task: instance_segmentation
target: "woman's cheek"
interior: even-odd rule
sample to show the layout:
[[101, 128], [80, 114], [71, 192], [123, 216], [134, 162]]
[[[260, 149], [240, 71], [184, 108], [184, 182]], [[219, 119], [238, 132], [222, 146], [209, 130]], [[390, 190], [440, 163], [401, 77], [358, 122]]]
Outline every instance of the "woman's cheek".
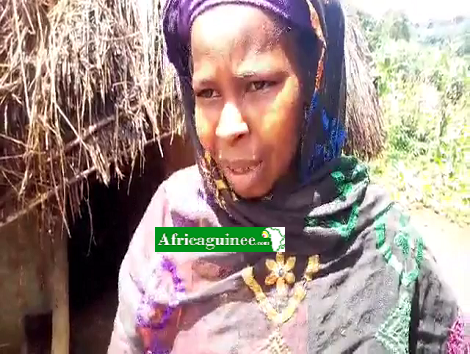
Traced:
[[298, 82], [295, 80], [289, 80], [286, 84], [284, 88], [276, 98], [274, 103], [263, 121], [263, 135], [268, 142], [277, 157], [278, 163], [287, 168], [292, 159], [298, 144], [301, 124], [303, 117], [303, 108]]
[[204, 116], [200, 110], [196, 110], [195, 117], [196, 131], [199, 139], [202, 145], [206, 150], [210, 150], [214, 142], [215, 132], [215, 124], [211, 120]]
[[260, 122], [262, 125], [261, 130], [261, 135], [267, 139], [278, 142], [282, 141], [286, 144], [286, 138], [290, 139], [294, 136], [297, 136], [299, 132], [298, 127], [300, 119], [299, 114], [299, 106], [297, 100], [290, 97], [286, 97], [283, 99], [277, 100]]

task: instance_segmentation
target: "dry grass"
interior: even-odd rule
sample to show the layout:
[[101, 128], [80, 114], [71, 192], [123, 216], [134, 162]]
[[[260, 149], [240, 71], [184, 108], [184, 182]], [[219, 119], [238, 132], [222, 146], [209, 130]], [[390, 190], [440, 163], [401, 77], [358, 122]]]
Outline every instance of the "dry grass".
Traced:
[[[0, 225], [17, 211], [53, 196], [62, 211], [70, 191], [68, 186], [94, 172], [106, 183], [110, 178], [109, 165], [113, 163], [118, 174], [123, 163], [133, 161], [149, 140], [158, 140], [163, 132], [180, 132], [183, 126], [172, 72], [164, 62], [159, 7], [147, 11], [135, 1], [121, 0], [114, 1], [90, 0], [60, 0], [56, 3], [39, 0], [2, 0], [0, 6]], [[74, 198], [77, 203], [82, 198], [79, 192]]]

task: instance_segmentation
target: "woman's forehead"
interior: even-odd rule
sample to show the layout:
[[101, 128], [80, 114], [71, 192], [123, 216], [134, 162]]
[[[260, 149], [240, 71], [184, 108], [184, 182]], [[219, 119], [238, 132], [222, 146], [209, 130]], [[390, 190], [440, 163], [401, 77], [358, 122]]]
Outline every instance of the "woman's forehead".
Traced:
[[270, 17], [261, 10], [252, 6], [242, 5], [219, 5], [203, 13], [194, 21], [191, 32], [191, 47], [193, 59], [203, 55], [220, 54], [236, 47], [239, 51], [262, 52], [272, 49], [272, 47], [278, 44], [281, 31], [278, 24]]

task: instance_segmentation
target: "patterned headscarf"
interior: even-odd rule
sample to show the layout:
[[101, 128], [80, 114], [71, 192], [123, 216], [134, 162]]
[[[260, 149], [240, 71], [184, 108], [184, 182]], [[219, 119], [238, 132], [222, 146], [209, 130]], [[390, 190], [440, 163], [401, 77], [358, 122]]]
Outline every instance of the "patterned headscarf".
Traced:
[[[177, 70], [183, 95], [188, 130], [196, 150], [198, 164], [210, 196], [214, 198], [218, 205], [227, 211], [231, 216], [236, 218], [234, 209], [238, 203], [236, 195], [232, 192], [211, 156], [201, 145], [196, 132], [194, 114], [194, 96], [191, 86], [190, 59], [190, 31], [195, 19], [206, 10], [221, 4], [240, 4], [254, 6], [272, 14], [286, 25], [300, 30], [313, 32], [318, 44], [318, 62], [312, 62], [312, 68], [316, 69], [315, 88], [310, 105], [306, 111], [299, 148], [299, 169], [298, 174], [299, 186], [293, 186], [293, 189], [310, 185], [315, 173], [326, 163], [340, 156], [346, 138], [343, 126], [345, 106], [344, 26], [344, 16], [340, 5], [337, 0], [168, 0], [165, 10], [163, 23], [168, 57]], [[268, 200], [276, 196], [268, 196]]]

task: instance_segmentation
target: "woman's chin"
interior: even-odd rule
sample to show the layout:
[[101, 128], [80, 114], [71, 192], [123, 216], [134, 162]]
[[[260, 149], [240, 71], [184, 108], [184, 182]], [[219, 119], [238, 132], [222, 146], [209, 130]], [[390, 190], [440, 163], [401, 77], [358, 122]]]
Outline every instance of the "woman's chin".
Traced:
[[254, 200], [259, 199], [265, 196], [268, 192], [265, 193], [261, 192], [256, 192], [255, 189], [243, 190], [241, 190], [237, 191], [234, 187], [233, 189], [234, 191], [238, 197], [243, 199], [246, 200]]
[[264, 183], [261, 184], [257, 183], [242, 183], [239, 181], [233, 181], [227, 177], [228, 182], [230, 186], [237, 196], [243, 199], [258, 199], [264, 197], [270, 193], [271, 188]]

